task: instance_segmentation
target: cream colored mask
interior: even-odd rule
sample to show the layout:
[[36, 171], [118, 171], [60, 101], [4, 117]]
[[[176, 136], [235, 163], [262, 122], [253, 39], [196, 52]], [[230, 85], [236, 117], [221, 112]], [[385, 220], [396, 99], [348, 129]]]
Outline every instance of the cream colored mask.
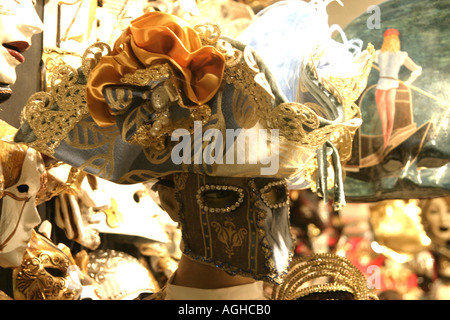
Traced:
[[58, 247], [45, 237], [34, 231], [29, 247], [24, 255], [22, 263], [20, 267], [14, 269], [13, 274], [14, 299], [19, 300], [77, 300], [81, 294], [82, 288], [79, 276], [79, 271], [71, 254], [69, 249], [63, 245]]
[[[40, 154], [33, 149], [20, 145], [9, 144], [5, 142], [0, 141], [0, 235], [0, 266], [6, 268], [19, 266], [32, 234], [32, 229], [39, 224], [41, 220], [35, 205], [36, 196], [41, 188], [41, 182], [44, 177], [44, 168], [42, 159]], [[2, 137], [5, 132], [5, 126], [0, 126], [0, 134]]]
[[421, 200], [419, 204], [422, 210], [421, 216], [424, 227], [427, 234], [430, 238], [434, 244], [439, 245], [449, 246], [448, 244], [450, 241], [450, 196], [442, 197], [430, 199]]

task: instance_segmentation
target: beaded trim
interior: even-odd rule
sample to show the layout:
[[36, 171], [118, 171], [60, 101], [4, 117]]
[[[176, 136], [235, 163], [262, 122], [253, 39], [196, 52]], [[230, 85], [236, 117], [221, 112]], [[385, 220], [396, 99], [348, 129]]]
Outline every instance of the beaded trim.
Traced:
[[[238, 187], [234, 186], [224, 185], [206, 185], [199, 188], [196, 196], [197, 202], [201, 210], [211, 213], [227, 213], [235, 210], [243, 203], [244, 197], [244, 192], [243, 188]], [[238, 199], [234, 204], [225, 208], [211, 208], [206, 205], [202, 196], [203, 191], [209, 191], [211, 190], [227, 190], [236, 192], [239, 194]]]
[[[279, 208], [280, 208], [289, 204], [289, 200], [287, 184], [285, 180], [279, 180], [281, 181], [276, 181], [270, 182], [264, 186], [264, 187], [259, 190], [261, 198], [266, 205], [267, 206], [272, 209]], [[285, 198], [281, 201], [274, 203], [270, 202], [267, 198], [266, 192], [270, 190], [272, 187], [276, 187], [277, 186], [283, 186], [286, 192]]]
[[[366, 279], [359, 269], [350, 262], [347, 258], [329, 253], [317, 253], [296, 259], [291, 264], [290, 268], [281, 285], [274, 287], [272, 299], [277, 300], [294, 300], [306, 297], [315, 293], [330, 293], [347, 292], [351, 294], [355, 300], [378, 300], [378, 297], [367, 286]], [[329, 279], [324, 283], [316, 283], [323, 279]]]

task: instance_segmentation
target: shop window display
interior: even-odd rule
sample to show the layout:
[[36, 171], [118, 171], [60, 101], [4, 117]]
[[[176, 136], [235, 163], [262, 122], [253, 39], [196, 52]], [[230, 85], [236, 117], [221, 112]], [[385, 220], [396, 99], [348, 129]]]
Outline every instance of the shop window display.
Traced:
[[[319, 74], [332, 84], [337, 72], [334, 57], [314, 55], [305, 63], [310, 69], [304, 73], [304, 90], [311, 91], [309, 103], [316, 109], [313, 113], [297, 102], [288, 102], [269, 72], [261, 73], [258, 69], [266, 70], [261, 59], [241, 42], [228, 38], [219, 39], [220, 28], [210, 23], [193, 28], [175, 16], [154, 12], [136, 19], [114, 44], [110, 52], [107, 46], [92, 45], [85, 53], [80, 70], [55, 68], [52, 76], [67, 80], [54, 81], [48, 92], [38, 93], [29, 102], [42, 111], [25, 109], [22, 126], [14, 139], [23, 140], [50, 155], [89, 172], [117, 183], [136, 183], [156, 178], [173, 183], [172, 190], [167, 192], [167, 183], [157, 186], [162, 207], [176, 215], [175, 220], [180, 222], [183, 235], [183, 254], [178, 268], [164, 294], [180, 286], [186, 286], [185, 270], [205, 270], [219, 266], [221, 278], [215, 285], [212, 278], [205, 284], [197, 283], [199, 291], [218, 288], [219, 282], [254, 286], [257, 281], [279, 282], [289, 263], [292, 245], [289, 233], [287, 179], [290, 184], [314, 184], [326, 195], [329, 189], [328, 181], [312, 181], [312, 175], [319, 169], [319, 176], [328, 169], [316, 165], [315, 150], [324, 150], [323, 157], [317, 161], [327, 168], [327, 154], [332, 157], [337, 190], [336, 207], [345, 204], [340, 192], [341, 161], [346, 159], [345, 147], [359, 123], [350, 107], [352, 97], [341, 96], [331, 85], [326, 89], [317, 84]], [[226, 129], [252, 129], [279, 129], [282, 139], [272, 136], [258, 145], [257, 153], [240, 160], [240, 152], [227, 160], [245, 161], [240, 165], [207, 162], [197, 163], [198, 151], [194, 151], [193, 158], [188, 157], [186, 144], [175, 144], [168, 140], [175, 130], [181, 129], [181, 136], [196, 139], [208, 129], [224, 133]], [[363, 82], [372, 61], [370, 52], [365, 51], [355, 58], [342, 46], [341, 53], [347, 60], [351, 77], [348, 84]], [[62, 133], [57, 139], [41, 136], [34, 120], [51, 115], [69, 120], [64, 127], [57, 122], [43, 121]], [[294, 153], [281, 158], [279, 174], [269, 172], [268, 178], [261, 176], [264, 168], [251, 157], [256, 156], [270, 164], [278, 154], [267, 151], [290, 148]], [[74, 133], [84, 127], [100, 139], [71, 141]], [[232, 110], [232, 99], [239, 92], [245, 96], [249, 104], [244, 118], [241, 102], [237, 101]], [[223, 149], [212, 149], [206, 145], [200, 149], [205, 159], [212, 155], [215, 162]], [[186, 159], [196, 161], [187, 166], [168, 157], [174, 149]], [[235, 210], [238, 217], [255, 221], [247, 227], [232, 216]], [[49, 113], [44, 111], [47, 98], [56, 107]], [[76, 153], [83, 155], [74, 162], [62, 156]], [[198, 214], [207, 224], [196, 226], [193, 219]], [[158, 24], [166, 25], [172, 34], [152, 27]], [[231, 199], [229, 203], [217, 202], [224, 193]], [[126, 153], [132, 162], [115, 160]], [[244, 256], [260, 257], [249, 265]], [[301, 122], [302, 113], [310, 118], [311, 124]], [[296, 128], [288, 129], [287, 118], [296, 123]], [[55, 93], [67, 91], [67, 102]], [[168, 37], [172, 37], [172, 48], [163, 45]], [[305, 5], [312, 16], [315, 11], [312, 5]], [[108, 149], [114, 152], [106, 157], [100, 158]], [[293, 63], [300, 69], [302, 57]], [[191, 51], [190, 56], [182, 54], [184, 48]], [[146, 42], [146, 34], [151, 34], [152, 42]], [[328, 98], [329, 90], [339, 98]], [[328, 108], [329, 112], [321, 112], [319, 108]], [[332, 137], [333, 128], [340, 132]], [[232, 148], [236, 148], [238, 139], [233, 142]], [[326, 60], [334, 67], [327, 68]], [[309, 138], [301, 143], [309, 131]], [[85, 87], [87, 95], [82, 99]]]
[[[44, 222], [38, 227], [38, 220], [21, 265], [15, 264], [13, 281], [15, 299], [101, 300], [270, 299], [309, 300], [446, 299], [445, 242], [435, 241], [429, 234], [430, 229], [445, 234], [445, 224], [428, 229], [425, 201], [438, 202], [447, 189], [445, 178], [447, 159], [442, 143], [446, 136], [445, 98], [423, 83], [431, 77], [439, 85], [442, 71], [433, 73], [436, 56], [427, 61], [427, 49], [419, 54], [414, 45], [422, 33], [405, 28], [401, 19], [421, 10], [415, 0], [394, 11], [396, 0], [374, 1], [382, 16], [381, 25], [369, 28], [368, 11], [343, 28], [328, 23], [327, 9], [347, 1], [82, 1], [62, 2], [50, 0], [44, 5], [41, 89], [24, 105], [19, 127], [7, 145], [25, 146], [44, 155], [46, 170]], [[40, 241], [57, 249], [53, 254], [63, 257], [65, 278], [53, 277], [69, 286], [57, 291], [35, 285], [48, 278], [40, 267], [33, 276], [28, 269], [30, 257], [45, 256], [35, 244]], [[382, 122], [382, 86], [375, 90], [376, 83], [389, 81], [396, 89], [394, 121]], [[383, 40], [395, 38], [401, 47], [400, 69], [385, 71]], [[434, 100], [438, 116], [422, 113], [423, 98]], [[435, 1], [424, 12], [432, 17], [439, 3]], [[444, 32], [438, 23], [428, 40]], [[420, 205], [425, 229], [419, 224]], [[410, 104], [402, 104], [405, 90]], [[354, 210], [353, 221], [345, 215]]]

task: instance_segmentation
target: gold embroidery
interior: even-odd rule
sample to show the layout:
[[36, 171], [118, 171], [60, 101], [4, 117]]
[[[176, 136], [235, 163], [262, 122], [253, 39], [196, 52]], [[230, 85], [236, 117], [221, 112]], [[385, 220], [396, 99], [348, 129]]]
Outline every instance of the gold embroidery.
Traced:
[[216, 44], [220, 37], [221, 33], [221, 29], [219, 25], [213, 22], [209, 21], [206, 21], [201, 24], [194, 26], [194, 29], [198, 34], [200, 38], [203, 45], [212, 45]]
[[186, 173], [179, 173], [174, 175], [174, 182], [177, 189], [178, 190], [180, 191], [185, 189], [186, 185], [186, 182], [188, 178], [188, 174]]
[[[27, 102], [21, 114], [21, 123], [28, 122], [36, 138], [33, 142], [27, 142], [29, 146], [35, 148], [41, 152], [48, 155], [53, 156], [55, 150], [59, 145], [61, 141], [67, 137], [69, 132], [88, 114], [88, 109], [86, 103], [85, 85], [78, 83], [79, 74], [75, 68], [67, 64], [63, 64], [54, 68], [50, 78], [50, 87], [49, 92], [39, 92], [32, 95]], [[90, 46], [83, 56], [82, 68], [85, 77], [88, 77], [90, 71], [94, 65], [100, 58], [101, 53], [105, 51], [103, 44], [98, 43]]]
[[86, 78], [87, 78], [92, 69], [97, 65], [100, 60], [102, 56], [108, 55], [111, 53], [111, 49], [109, 45], [105, 43], [101, 42], [96, 42], [88, 47], [85, 51], [82, 57], [82, 63], [81, 67], [82, 71]]
[[211, 222], [211, 226], [215, 229], [214, 230], [217, 234], [219, 241], [225, 245], [225, 252], [227, 253], [229, 260], [234, 254], [234, 249], [238, 247], [242, 246], [246, 235], [247, 235], [248, 231], [244, 228], [237, 229], [235, 224], [231, 220], [231, 218], [227, 218], [223, 225], [216, 221]]
[[248, 96], [248, 102], [250, 105], [257, 106], [262, 113], [262, 116], [266, 115], [265, 119], [270, 112], [274, 99], [273, 94], [263, 74], [259, 70], [251, 52], [249, 47], [245, 47], [242, 58], [236, 64], [229, 66], [225, 69], [224, 78], [226, 82], [234, 85], [236, 89], [243, 92], [243, 94]]
[[95, 175], [101, 176], [105, 179], [109, 179], [113, 174], [115, 161], [114, 157], [115, 143], [116, 139], [119, 133], [116, 127], [99, 128], [96, 124], [90, 117], [86, 117], [79, 122], [73, 129], [72, 134], [67, 136], [64, 141], [70, 146], [74, 148], [83, 150], [90, 149], [96, 149], [103, 146], [106, 146], [104, 153], [97, 152], [83, 163], [78, 169], [83, 170], [89, 167], [95, 171]]
[[138, 86], [146, 86], [150, 84], [150, 82], [155, 81], [159, 82], [160, 81], [167, 80], [172, 77], [173, 73], [167, 62], [160, 64], [156, 64], [144, 69], [139, 69], [132, 73], [125, 74], [120, 81], [124, 84], [128, 84]]
[[[155, 114], [155, 120], [151, 123], [147, 123], [147, 118], [139, 109], [128, 116], [124, 123], [122, 131], [124, 135], [130, 128], [137, 127], [136, 131], [134, 135], [127, 140], [124, 136], [123, 139], [131, 143], [145, 147], [154, 148], [161, 151], [167, 147], [166, 138], [176, 129], [185, 129], [192, 134], [194, 127], [194, 121], [201, 121], [204, 125], [210, 118], [211, 114], [211, 110], [208, 105], [192, 106], [187, 106], [183, 101], [177, 78], [168, 63], [162, 63], [153, 65], [145, 69], [139, 69], [135, 72], [131, 74], [127, 74], [120, 80], [124, 84], [128, 84], [136, 86], [145, 86], [152, 85], [152, 82], [163, 83], [157, 87], [154, 83], [148, 97], [144, 97], [145, 103], [141, 107], [145, 108], [150, 112]], [[170, 117], [170, 103], [177, 102], [178, 106], [189, 110], [190, 114], [187, 119], [182, 119], [172, 120]]]
[[[51, 88], [49, 93], [43, 92], [39, 92], [31, 96], [27, 102], [26, 106], [21, 115], [21, 123], [27, 121], [33, 130], [36, 140], [30, 143], [30, 147], [36, 148], [41, 152], [51, 156], [53, 155], [55, 149], [72, 128], [80, 121], [82, 117], [88, 113], [85, 101], [85, 91], [83, 85], [75, 84], [78, 78], [78, 74], [76, 70], [69, 66], [59, 66], [53, 75]], [[57, 104], [58, 109], [54, 109]]]

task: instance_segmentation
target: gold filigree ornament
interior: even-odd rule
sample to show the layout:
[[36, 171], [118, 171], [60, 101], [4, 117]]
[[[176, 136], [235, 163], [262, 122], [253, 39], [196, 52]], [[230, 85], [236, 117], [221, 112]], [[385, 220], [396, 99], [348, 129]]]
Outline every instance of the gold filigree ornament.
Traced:
[[13, 280], [14, 298], [17, 300], [76, 300], [80, 297], [82, 289], [80, 281], [77, 276], [73, 277], [73, 273], [78, 274], [78, 269], [68, 247], [61, 245], [57, 246], [45, 237], [37, 232], [34, 232], [23, 258], [21, 266], [13, 269]]
[[219, 39], [221, 35], [221, 29], [219, 25], [218, 24], [207, 20], [203, 22], [194, 26], [194, 29], [198, 34], [201, 40], [203, 45], [215, 45]]
[[81, 65], [82, 56], [78, 53], [65, 50], [58, 48], [53, 48], [45, 47], [43, 50], [42, 59], [44, 62], [45, 71], [45, 75], [43, 87], [44, 87], [46, 91], [50, 90], [50, 85], [52, 76], [55, 71], [60, 66], [65, 65], [69, 65], [75, 68]]
[[[307, 65], [311, 76], [318, 81], [318, 86], [328, 93], [330, 97], [342, 105], [344, 113], [342, 122], [328, 125], [315, 129], [308, 133], [303, 139], [304, 143], [315, 146], [328, 142], [332, 144], [339, 155], [339, 160], [340, 164], [334, 163], [329, 155], [325, 155], [326, 163], [333, 163], [333, 166], [342, 165], [351, 158], [352, 152], [352, 142], [355, 135], [356, 131], [362, 124], [360, 110], [355, 102], [366, 87], [368, 76], [370, 72], [374, 61], [375, 51], [372, 44], [368, 44], [362, 63], [354, 62], [358, 69], [354, 76], [346, 77], [321, 75], [316, 66], [317, 66], [324, 52], [317, 47], [315, 53], [311, 54]], [[305, 167], [306, 177], [310, 179], [310, 183], [311, 189], [315, 191], [319, 189], [317, 180], [321, 159], [316, 158]], [[327, 189], [332, 189], [336, 184], [336, 175], [331, 172], [325, 177]], [[301, 80], [299, 85], [301, 90], [305, 92], [308, 91]], [[343, 204], [335, 203], [338, 210]], [[315, 106], [307, 105], [313, 108]]]
[[338, 300], [342, 299], [363, 300], [378, 300], [378, 298], [367, 286], [367, 280], [357, 267], [352, 264], [347, 258], [337, 255], [329, 253], [318, 253], [299, 258], [293, 260], [289, 269], [281, 284], [274, 287], [272, 297], [275, 300], [299, 300], [303, 299], [324, 300]]
[[225, 245], [225, 251], [230, 259], [234, 254], [234, 249], [240, 247], [243, 243], [248, 232], [246, 228], [237, 228], [236, 224], [232, 220], [229, 216], [223, 223], [223, 225], [216, 221], [212, 221], [211, 224], [217, 234], [219, 241]]
[[[201, 121], [203, 125], [208, 121], [211, 115], [211, 110], [208, 105], [197, 105], [191, 106], [184, 103], [179, 81], [169, 63], [157, 63], [147, 68], [137, 70], [133, 73], [127, 74], [120, 80], [122, 84], [141, 87], [150, 87], [150, 89], [144, 93], [143, 97], [144, 103], [141, 108], [137, 108], [125, 118], [122, 129], [122, 138], [130, 143], [145, 147], [154, 148], [160, 151], [167, 148], [167, 137], [171, 135], [174, 130], [179, 129], [185, 129], [191, 134], [194, 132], [194, 121]], [[172, 120], [170, 113], [174, 103], [178, 106], [189, 111], [189, 117]], [[121, 107], [119, 112], [113, 113], [116, 115], [126, 113], [128, 105], [131, 105], [132, 99], [125, 100], [116, 95], [115, 99], [108, 99], [108, 101], [121, 105], [125, 105], [125, 107]], [[126, 133], [136, 126], [136, 131], [131, 137], [127, 138]], [[154, 119], [150, 122], [148, 120], [149, 113], [154, 115]], [[116, 89], [115, 94], [120, 90], [132, 90], [125, 88], [123, 89]], [[111, 109], [119, 109], [112, 104]]]
[[[79, 71], [66, 63], [55, 67], [50, 78], [49, 92], [37, 92], [30, 97], [26, 103], [21, 115], [21, 124], [27, 123], [33, 131], [33, 137], [25, 137], [25, 140], [29, 146], [35, 148], [46, 155], [53, 156], [55, 150], [72, 129], [89, 113], [86, 102], [86, 85], [79, 83]], [[82, 58], [82, 65], [81, 69], [85, 78], [89, 77], [89, 73], [95, 65], [99, 61], [102, 54], [106, 54], [110, 52], [109, 45], [102, 43], [97, 43], [89, 46]]]

